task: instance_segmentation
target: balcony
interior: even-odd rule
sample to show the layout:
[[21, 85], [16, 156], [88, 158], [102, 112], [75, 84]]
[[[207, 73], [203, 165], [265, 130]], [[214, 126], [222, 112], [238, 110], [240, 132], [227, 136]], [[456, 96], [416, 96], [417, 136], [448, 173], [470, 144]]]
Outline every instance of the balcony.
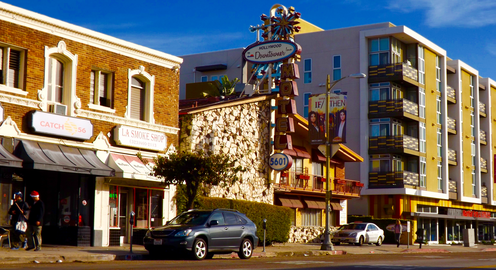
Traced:
[[485, 131], [484, 130], [480, 130], [479, 134], [480, 138], [480, 144], [486, 145], [487, 143], [487, 136]]
[[482, 173], [486, 173], [488, 172], [487, 169], [487, 160], [481, 157], [480, 160], [480, 169]]
[[418, 114], [419, 116], [419, 105], [407, 99], [394, 99], [396, 100], [391, 100], [369, 101], [369, 118], [399, 117], [407, 117], [414, 120], [419, 121]]
[[[297, 173], [285, 171], [281, 173], [281, 178], [279, 184], [275, 186], [281, 190], [289, 190], [311, 192], [316, 192], [320, 193], [325, 194], [326, 190], [325, 191], [326, 178], [321, 176], [314, 175], [301, 173]], [[332, 195], [342, 195], [350, 197], [359, 197], [361, 189], [364, 186], [359, 181], [344, 179], [334, 179], [334, 188], [332, 191]]]
[[452, 199], [458, 199], [457, 192], [457, 186], [456, 181], [452, 180], [449, 180], [449, 198]]
[[487, 204], [489, 203], [488, 196], [488, 189], [485, 185], [484, 183], [481, 188], [481, 202]]
[[447, 128], [448, 132], [452, 134], [456, 134], [456, 120], [452, 118], [448, 117], [447, 118]]
[[448, 148], [448, 163], [449, 165], [453, 165], [456, 166], [457, 164], [457, 154], [456, 150]]
[[392, 81], [405, 81], [415, 86], [419, 86], [418, 79], [418, 71], [414, 68], [405, 63], [394, 63], [396, 64], [391, 64], [376, 66], [369, 66], [369, 77], [368, 81], [371, 83], [377, 82]]
[[368, 189], [381, 188], [402, 188], [410, 186], [413, 187], [419, 187], [419, 174], [417, 173], [406, 171], [400, 171], [396, 172], [369, 172], [369, 184]]
[[446, 88], [447, 94], [447, 100], [452, 103], [456, 103], [456, 93], [455, 88], [454, 90], [451, 86], [447, 85], [447, 90]]
[[486, 110], [486, 104], [479, 101], [479, 115], [482, 117], [487, 117]]
[[369, 137], [369, 154], [384, 154], [393, 153], [400, 154], [404, 153], [411, 154], [418, 156], [419, 146], [419, 139], [406, 135], [397, 135], [395, 136], [389, 136]]

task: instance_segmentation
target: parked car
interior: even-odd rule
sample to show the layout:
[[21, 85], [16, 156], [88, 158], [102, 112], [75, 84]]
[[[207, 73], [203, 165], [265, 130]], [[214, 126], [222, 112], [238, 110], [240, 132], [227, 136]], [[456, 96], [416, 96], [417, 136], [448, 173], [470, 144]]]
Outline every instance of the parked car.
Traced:
[[377, 226], [376, 224], [372, 223], [360, 223], [356, 222], [341, 226], [337, 232], [334, 235], [332, 239], [333, 244], [338, 245], [341, 243], [352, 243], [361, 246], [366, 243], [368, 244], [372, 243], [378, 246], [382, 245], [385, 237], [384, 235], [384, 231]]
[[177, 251], [184, 251], [190, 253], [194, 258], [199, 260], [212, 258], [215, 254], [219, 254], [237, 252], [241, 259], [247, 259], [251, 257], [254, 249], [256, 248], [259, 239], [256, 235], [257, 226], [243, 214], [235, 210], [227, 209], [203, 210], [194, 209], [184, 212], [170, 221], [164, 226], [148, 230], [144, 238], [144, 246], [149, 252], [151, 256], [157, 257]]

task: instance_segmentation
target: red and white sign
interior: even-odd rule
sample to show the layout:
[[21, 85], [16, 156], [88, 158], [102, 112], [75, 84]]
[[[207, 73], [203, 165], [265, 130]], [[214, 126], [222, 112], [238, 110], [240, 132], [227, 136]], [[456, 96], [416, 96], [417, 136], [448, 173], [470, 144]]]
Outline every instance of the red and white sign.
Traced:
[[126, 146], [131, 147], [143, 149], [147, 149], [159, 151], [164, 151], [167, 145], [167, 139], [166, 134], [142, 129], [125, 126], [117, 126], [114, 131], [114, 139], [118, 145]]
[[63, 219], [64, 223], [69, 223], [70, 221], [70, 216], [69, 215], [65, 215]]
[[47, 113], [39, 111], [35, 111], [32, 114], [31, 128], [32, 126], [34, 133], [39, 133], [77, 139], [87, 140], [91, 138], [93, 134], [93, 126], [90, 120], [86, 119], [79, 118], [69, 117], [62, 115]]
[[301, 47], [297, 44], [293, 42], [289, 41], [282, 41], [278, 40], [276, 41], [271, 41], [255, 43], [247, 47], [243, 52], [243, 58], [247, 61], [252, 63], [261, 64], [269, 63], [280, 62], [291, 57], [296, 54], [301, 54]]

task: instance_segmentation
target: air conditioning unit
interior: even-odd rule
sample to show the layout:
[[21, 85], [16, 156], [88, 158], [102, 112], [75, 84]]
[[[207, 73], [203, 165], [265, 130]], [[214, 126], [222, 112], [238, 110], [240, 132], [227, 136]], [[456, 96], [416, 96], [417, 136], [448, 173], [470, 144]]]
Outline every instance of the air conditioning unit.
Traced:
[[67, 105], [59, 104], [53, 104], [51, 105], [50, 106], [50, 112], [61, 115], [67, 115]]

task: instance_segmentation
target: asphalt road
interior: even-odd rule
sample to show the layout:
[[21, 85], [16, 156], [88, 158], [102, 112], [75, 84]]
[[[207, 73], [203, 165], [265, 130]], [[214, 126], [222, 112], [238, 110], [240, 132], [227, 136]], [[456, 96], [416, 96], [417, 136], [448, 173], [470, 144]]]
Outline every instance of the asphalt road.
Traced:
[[478, 252], [476, 253], [442, 253], [420, 254], [393, 254], [381, 255], [377, 254], [355, 255], [329, 256], [294, 257], [253, 258], [248, 260], [234, 259], [216, 259], [200, 261], [178, 259], [141, 261], [119, 261], [96, 263], [70, 263], [36, 264], [0, 265], [0, 269], [68, 269], [72, 270], [87, 269], [107, 269], [111, 270], [124, 269], [198, 269], [202, 270], [215, 269], [237, 270], [242, 269], [313, 269], [317, 270], [326, 269], [400, 269], [404, 270], [413, 269], [470, 269], [475, 268], [496, 269], [496, 252]]

